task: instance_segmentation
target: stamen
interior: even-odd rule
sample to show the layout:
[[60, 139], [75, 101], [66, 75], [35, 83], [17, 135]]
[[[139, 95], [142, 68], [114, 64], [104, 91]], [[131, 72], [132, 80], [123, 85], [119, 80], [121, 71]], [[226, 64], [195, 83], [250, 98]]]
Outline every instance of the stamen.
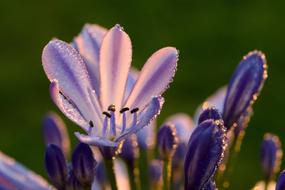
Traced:
[[132, 126], [132, 128], [136, 126], [137, 120], [137, 110], [138, 112], [139, 108], [133, 108], [135, 109], [131, 110], [131, 112], [133, 115], [133, 120], [131, 128]]
[[107, 134], [108, 120], [109, 117], [106, 115], [106, 117], [104, 119], [103, 123], [102, 136], [105, 137], [106, 137]]
[[110, 127], [110, 132], [111, 136], [116, 136], [116, 125], [115, 110], [115, 104], [114, 106], [113, 104], [109, 106], [108, 109], [109, 110], [111, 115], [110, 121], [111, 129]]
[[89, 121], [89, 126], [93, 128], [94, 126], [94, 124], [92, 120]]
[[131, 110], [131, 114], [135, 113], [140, 110], [139, 109], [138, 107], [137, 107]]
[[111, 118], [111, 114], [105, 111], [101, 114], [104, 114], [106, 117]]
[[127, 107], [125, 107], [121, 109], [120, 112], [120, 113], [124, 113], [124, 112], [129, 110], [129, 108]]
[[113, 104], [108, 107], [108, 111], [110, 111], [115, 112], [116, 108], [115, 110], [115, 105]]
[[126, 128], [126, 113], [124, 113], [130, 109], [127, 107], [124, 108], [123, 107], [120, 111], [120, 112], [122, 115], [122, 127], [121, 134], [124, 133], [124, 132]]
[[94, 126], [93, 121], [91, 120], [89, 121], [89, 125], [88, 134], [91, 135], [92, 135], [92, 129]]

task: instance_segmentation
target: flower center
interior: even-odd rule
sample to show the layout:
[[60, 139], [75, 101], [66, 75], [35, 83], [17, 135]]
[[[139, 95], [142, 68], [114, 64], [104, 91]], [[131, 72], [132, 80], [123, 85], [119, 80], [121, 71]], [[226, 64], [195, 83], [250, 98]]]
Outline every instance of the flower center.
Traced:
[[[110, 137], [112, 140], [115, 136], [116, 138], [117, 133], [116, 116], [115, 111], [116, 113], [116, 106], [113, 104], [108, 107], [107, 111], [102, 112], [103, 115], [105, 116], [103, 122], [102, 137]], [[127, 116], [126, 114], [129, 110], [133, 118], [132, 121], [131, 128], [136, 126], [138, 119], [138, 114], [139, 108], [137, 108], [137, 107], [131, 110], [127, 107], [123, 107], [119, 112], [122, 118], [122, 122], [120, 134], [121, 133], [122, 135], [125, 131], [127, 126]], [[92, 129], [94, 126], [93, 122], [91, 120], [89, 123], [89, 135], [91, 135]], [[109, 128], [107, 127], [110, 126]]]

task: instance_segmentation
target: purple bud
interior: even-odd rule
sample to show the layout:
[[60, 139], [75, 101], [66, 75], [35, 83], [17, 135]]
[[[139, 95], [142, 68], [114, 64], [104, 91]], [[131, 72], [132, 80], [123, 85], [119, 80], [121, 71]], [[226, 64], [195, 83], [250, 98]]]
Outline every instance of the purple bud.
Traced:
[[46, 148], [45, 159], [45, 164], [46, 170], [51, 181], [54, 186], [59, 189], [63, 189], [67, 181], [68, 171], [66, 161], [62, 151], [58, 146], [51, 144]]
[[283, 170], [279, 176], [277, 180], [276, 186], [276, 190], [284, 190], [285, 188], [285, 170]]
[[127, 164], [129, 164], [133, 165], [136, 158], [137, 160], [139, 152], [137, 140], [137, 137], [134, 135], [132, 135], [124, 141], [121, 152], [120, 156], [125, 160]]
[[160, 128], [157, 135], [157, 146], [159, 153], [160, 157], [164, 160], [168, 159], [174, 155], [177, 145], [178, 141], [176, 134], [176, 129], [174, 125], [166, 124], [165, 124], [160, 127]]
[[241, 132], [243, 132], [247, 127], [249, 123], [250, 119], [253, 114], [253, 110], [250, 106], [241, 116], [238, 120], [237, 123], [237, 125], [234, 129], [234, 136], [237, 138]]
[[138, 131], [136, 135], [137, 135], [137, 141], [140, 149], [145, 150], [149, 148], [153, 148], [153, 147], [155, 143], [155, 136], [156, 122], [154, 119], [148, 126], [144, 127], [140, 130]]
[[162, 161], [158, 160], [154, 160], [152, 161], [151, 162], [149, 168], [149, 179], [151, 182], [152, 183], [158, 183], [162, 180], [163, 168], [162, 168], [163, 166]]
[[107, 183], [107, 177], [105, 165], [103, 161], [102, 161], [98, 163], [96, 168], [96, 172], [95, 176], [98, 182], [103, 186]]
[[93, 153], [91, 149], [87, 144], [81, 143], [79, 144], [78, 144], [72, 156], [72, 161], [73, 171], [74, 175], [83, 186], [91, 186], [92, 183], [94, 179], [95, 173], [95, 168], [97, 163], [93, 156]]
[[50, 144], [54, 144], [61, 148], [65, 154], [66, 155], [68, 155], [70, 150], [70, 142], [67, 130], [65, 125], [61, 118], [56, 114], [54, 113], [50, 113], [46, 115], [43, 121], [43, 133], [45, 145], [47, 146]]
[[253, 51], [246, 55], [241, 62], [240, 62], [232, 76], [228, 86], [227, 92], [224, 105], [223, 113], [223, 117], [225, 125], [228, 129], [234, 125], [240, 117], [254, 102], [257, 98], [263, 86], [264, 82], [267, 77], [267, 68], [265, 56], [262, 52], [257, 51]]
[[217, 189], [216, 186], [215, 182], [211, 179], [205, 186], [204, 190], [216, 190]]
[[84, 187], [83, 187], [75, 176], [74, 173], [71, 172], [66, 186], [68, 187], [65, 189], [72, 190], [84, 190]]
[[209, 119], [216, 120], [222, 120], [222, 117], [218, 110], [214, 107], [210, 107], [208, 108], [207, 108], [204, 110], [203, 111], [200, 115], [198, 120], [198, 124], [202, 123], [204, 121]]
[[192, 135], [188, 143], [188, 150], [185, 159], [184, 167], [185, 183], [185, 190], [197, 190], [204, 189], [213, 176], [223, 157], [226, 145], [226, 132], [224, 127], [221, 122], [212, 120], [207, 120], [197, 126]]
[[182, 164], [183, 164], [183, 160], [184, 161], [187, 149], [187, 144], [185, 143], [178, 143], [176, 150], [174, 154], [173, 160], [172, 164], [173, 162], [173, 167], [177, 167]]
[[261, 162], [263, 171], [265, 175], [265, 179], [268, 180], [269, 180], [279, 171], [282, 157], [282, 152], [280, 140], [279, 140], [278, 136], [271, 134], [268, 133], [264, 135], [264, 139], [262, 143], [261, 150]]
[[[169, 123], [174, 125], [176, 129], [176, 133], [178, 141], [177, 147], [175, 153], [174, 152], [174, 157], [172, 161], [173, 167], [175, 168], [179, 166], [182, 166], [183, 164], [186, 153], [186, 146], [192, 133], [194, 128], [194, 124], [192, 118], [187, 115], [188, 114], [183, 113], [179, 113], [177, 114], [170, 116], [172, 117], [167, 118], [166, 123]], [[180, 171], [181, 170], [180, 168], [176, 168]]]

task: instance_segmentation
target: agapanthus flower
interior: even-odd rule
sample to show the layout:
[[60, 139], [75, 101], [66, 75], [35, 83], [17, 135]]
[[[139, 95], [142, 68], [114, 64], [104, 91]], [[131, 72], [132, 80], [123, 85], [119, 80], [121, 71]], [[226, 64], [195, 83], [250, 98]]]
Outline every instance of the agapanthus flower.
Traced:
[[163, 103], [163, 99], [161, 95], [167, 87], [175, 73], [177, 64], [178, 54], [177, 50], [172, 47], [163, 48], [154, 53], [145, 64], [135, 81], [128, 80], [132, 74], [131, 64], [132, 54], [132, 47], [130, 38], [118, 24], [109, 30], [103, 28], [96, 25], [86, 25], [79, 36], [75, 38], [74, 42], [70, 44], [57, 39], [50, 41], [44, 48], [42, 57], [43, 67], [48, 78], [51, 82], [50, 89], [51, 97], [55, 103], [68, 118], [82, 127], [86, 134], [81, 134], [77, 132], [76, 135], [80, 141], [92, 145], [107, 146], [114, 147], [118, 146], [119, 142], [149, 124], [159, 113]]

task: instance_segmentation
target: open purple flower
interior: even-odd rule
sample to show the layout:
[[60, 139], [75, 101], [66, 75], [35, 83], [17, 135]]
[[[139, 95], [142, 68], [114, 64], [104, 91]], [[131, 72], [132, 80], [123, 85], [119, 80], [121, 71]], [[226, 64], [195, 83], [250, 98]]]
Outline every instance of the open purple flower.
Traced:
[[159, 113], [163, 104], [164, 99], [160, 96], [165, 90], [171, 81], [176, 71], [178, 57], [178, 53], [176, 49], [172, 47], [162, 48], [152, 55], [145, 64], [135, 81], [127, 79], [132, 75], [132, 70], [130, 69], [132, 56], [132, 47], [130, 38], [119, 25], [116, 25], [108, 31], [96, 25], [86, 25], [80, 35], [76, 37], [72, 45], [56, 39], [49, 42], [44, 48], [42, 57], [43, 67], [48, 78], [51, 82], [50, 89], [51, 97], [55, 103], [68, 118], [79, 125], [87, 134], [76, 133], [77, 138], [82, 142], [92, 145], [107, 146], [114, 147], [118, 146], [119, 142], [149, 124]]

